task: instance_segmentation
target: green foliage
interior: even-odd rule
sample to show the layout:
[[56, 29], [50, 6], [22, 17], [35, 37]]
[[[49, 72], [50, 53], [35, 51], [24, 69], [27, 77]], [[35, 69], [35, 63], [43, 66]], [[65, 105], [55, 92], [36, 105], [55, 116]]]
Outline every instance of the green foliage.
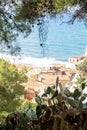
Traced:
[[[36, 124], [38, 126], [40, 130], [47, 130], [45, 129], [51, 130], [55, 130], [59, 129], [66, 130], [79, 130], [79, 129], [83, 130], [87, 128], [86, 117], [85, 119], [84, 113], [86, 116], [87, 112], [87, 104], [83, 102], [86, 99], [87, 95], [87, 94], [83, 93], [83, 92], [85, 88], [85, 84], [83, 84], [81, 85], [81, 89], [76, 88], [74, 91], [75, 92], [70, 92], [66, 87], [66, 89], [62, 87], [57, 78], [56, 83], [56, 85], [52, 87], [49, 87], [43, 91], [45, 92], [40, 96], [37, 96], [36, 94], [36, 101], [37, 105], [36, 112], [38, 119], [36, 122], [32, 120], [33, 125], [32, 123], [33, 129]], [[60, 87], [60, 92], [59, 90]]]
[[[57, 77], [56, 84], [56, 85], [52, 87], [48, 87], [48, 88], [44, 90], [44, 92], [41, 96], [37, 95], [36, 95], [35, 99], [37, 104], [36, 107], [36, 112], [33, 110], [31, 104], [27, 104], [29, 105], [25, 112], [21, 111], [19, 111], [12, 113], [9, 114], [6, 119], [6, 126], [4, 126], [4, 128], [8, 128], [9, 126], [9, 130], [13, 128], [14, 125], [14, 130], [16, 130], [16, 128], [19, 130], [25, 129], [26, 130], [30, 129], [45, 130], [83, 130], [87, 128], [87, 104], [83, 103], [83, 102], [87, 96], [87, 94], [83, 93], [84, 88], [85, 90], [85, 86], [83, 83], [81, 87], [83, 89], [75, 89], [74, 92], [70, 92], [69, 90], [62, 87], [59, 82]], [[13, 125], [12, 121], [10, 119], [12, 118], [17, 121], [19, 119], [21, 124], [22, 125], [17, 124]], [[20, 119], [17, 117], [19, 117], [20, 114]], [[59, 88], [61, 88], [60, 90], [59, 92]], [[8, 123], [9, 121], [10, 123], [10, 124]], [[17, 116], [14, 115], [16, 114]]]
[[[73, 108], [74, 107], [80, 110], [83, 109], [86, 109], [87, 105], [86, 103], [83, 103], [86, 98], [86, 93], [83, 93], [83, 92], [85, 88], [86, 87], [84, 83], [81, 85], [81, 88], [77, 88], [73, 91], [75, 92], [69, 92], [71, 91], [66, 88], [63, 88], [59, 82], [58, 82], [58, 78], [57, 77], [56, 83], [56, 85], [52, 87], [48, 87], [44, 92], [42, 95], [42, 97], [38, 96], [37, 97], [36, 99], [38, 100], [36, 100], [37, 104], [41, 107], [38, 109], [42, 109], [42, 107], [40, 106], [46, 105], [48, 106], [57, 104], [60, 109], [58, 110], [63, 109], [65, 108], [63, 107], [71, 108], [71, 107]], [[61, 103], [64, 102], [64, 104]], [[58, 86], [57, 84], [58, 83]], [[85, 108], [84, 107], [85, 105]]]
[[55, 4], [56, 13], [59, 13], [68, 9], [67, 7], [69, 7], [75, 5], [76, 1], [77, 0], [55, 0], [54, 4]]
[[10, 64], [6, 61], [2, 59], [0, 59], [0, 105], [1, 103], [0, 108], [0, 112], [6, 111], [9, 112], [17, 110], [20, 107], [21, 103], [21, 98], [24, 94], [25, 93], [24, 90], [24, 86], [21, 84], [27, 81], [26, 70], [24, 69], [20, 71], [19, 71], [15, 65], [12, 65]]
[[54, 119], [53, 130], [57, 130], [57, 119], [56, 118]]
[[53, 2], [52, 0], [26, 0], [28, 1], [23, 1], [23, 2], [18, 10], [18, 14], [17, 12], [18, 15], [16, 17], [17, 20], [21, 20], [25, 19], [23, 20], [29, 19], [31, 23], [37, 19], [38, 18], [42, 16], [43, 14], [49, 12], [47, 13], [52, 13], [53, 7], [54, 9]]
[[77, 81], [77, 85], [80, 89], [84, 90], [85, 87], [86, 89], [87, 83], [87, 57], [81, 64], [77, 66], [78, 74]]
[[77, 67], [77, 68], [80, 74], [81, 73], [82, 75], [86, 75], [87, 73], [87, 58], [78, 66]]

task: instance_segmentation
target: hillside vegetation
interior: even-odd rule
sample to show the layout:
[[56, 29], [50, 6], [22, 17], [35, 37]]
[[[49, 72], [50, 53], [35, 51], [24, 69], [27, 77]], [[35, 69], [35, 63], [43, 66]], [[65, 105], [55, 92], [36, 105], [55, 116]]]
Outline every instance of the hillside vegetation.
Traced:
[[[78, 81], [75, 86], [73, 92], [70, 92], [70, 90], [64, 87], [63, 88], [60, 82], [59, 84], [59, 79], [57, 78], [55, 85], [55, 86], [50, 87], [50, 86], [46, 89], [45, 89], [43, 94], [41, 95], [36, 95], [35, 98], [35, 102], [36, 102], [32, 107], [32, 103], [31, 103], [27, 105], [30, 105], [25, 108], [20, 110], [16, 110], [8, 114], [9, 115], [5, 117], [5, 119], [0, 126], [2, 130], [17, 130], [15, 129], [22, 130], [86, 130], [87, 128], [87, 100], [86, 102], [87, 95], [85, 90], [86, 88], [86, 80], [87, 80], [85, 71], [86, 71], [87, 64], [87, 60], [86, 60], [79, 66], [78, 67], [78, 71], [80, 68], [79, 74]], [[82, 80], [81, 76], [83, 76], [84, 80]]]

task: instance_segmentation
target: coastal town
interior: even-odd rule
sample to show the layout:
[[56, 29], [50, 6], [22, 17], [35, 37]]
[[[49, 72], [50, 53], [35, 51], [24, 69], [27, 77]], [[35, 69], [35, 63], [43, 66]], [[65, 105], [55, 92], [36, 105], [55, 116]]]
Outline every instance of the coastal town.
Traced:
[[87, 130], [87, 0], [0, 0], [0, 130]]
[[[28, 73], [27, 71], [28, 80], [25, 84], [25, 89], [27, 92], [26, 96], [25, 97], [26, 99], [31, 100], [33, 99], [35, 95], [43, 92], [45, 88], [49, 87], [48, 86], [52, 87], [51, 86], [55, 85], [57, 77], [59, 78], [59, 82], [63, 85], [69, 87], [73, 83], [75, 76], [77, 73], [77, 71], [76, 66], [80, 64], [87, 56], [87, 48], [86, 51], [84, 55], [77, 56], [73, 56], [69, 58], [67, 63], [58, 63], [52, 64], [47, 67], [40, 67], [26, 66]], [[19, 65], [18, 68], [20, 69], [22, 66]]]

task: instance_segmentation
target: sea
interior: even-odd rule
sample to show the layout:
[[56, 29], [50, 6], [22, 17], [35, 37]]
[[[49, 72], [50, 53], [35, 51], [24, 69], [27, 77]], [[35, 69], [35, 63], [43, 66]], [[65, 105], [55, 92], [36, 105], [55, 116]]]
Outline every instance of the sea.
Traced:
[[50, 64], [62, 62], [68, 62], [69, 57], [74, 56], [78, 56], [84, 54], [85, 54], [85, 50], [87, 45], [87, 27], [86, 27], [84, 22], [82, 21], [77, 20], [72, 24], [69, 22], [67, 21], [70, 20], [70, 16], [65, 15], [61, 17], [62, 16], [58, 15], [55, 17], [51, 17], [50, 19], [49, 15], [46, 19], [46, 22], [43, 28], [43, 32], [45, 26], [46, 36], [44, 43], [43, 41], [43, 46], [41, 46], [42, 44], [41, 40], [40, 42], [38, 27], [39, 28], [36, 23], [32, 29], [32, 31], [30, 34], [27, 38], [24, 38], [23, 34], [20, 34], [17, 39], [13, 44], [18, 45], [20, 48], [21, 46], [21, 51], [19, 55], [13, 56], [9, 54], [0, 52], [0, 57], [4, 58], [11, 62], [12, 63], [26, 65], [43, 66], [47, 66]]

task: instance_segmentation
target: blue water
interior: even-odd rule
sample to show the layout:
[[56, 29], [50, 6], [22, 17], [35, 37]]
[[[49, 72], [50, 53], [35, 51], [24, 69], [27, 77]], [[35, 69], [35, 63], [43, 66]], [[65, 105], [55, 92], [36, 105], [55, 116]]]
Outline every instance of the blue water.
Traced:
[[21, 64], [28, 65], [44, 66], [48, 66], [50, 64], [54, 63], [58, 61], [67, 62], [69, 57], [72, 56], [76, 56], [81, 55], [85, 53], [85, 49], [87, 45], [87, 29], [83, 22], [81, 22], [75, 21], [74, 24], [68, 24], [61, 21], [68, 21], [68, 18], [66, 17], [62, 19], [61, 20], [59, 16], [55, 17], [57, 18], [51, 18], [51, 19], [48, 17], [47, 23], [46, 27], [48, 30], [47, 38], [43, 49], [40, 45], [40, 40], [38, 34], [38, 26], [37, 28], [36, 24], [32, 30], [32, 33], [26, 38], [25, 39], [21, 33], [19, 37], [18, 37], [14, 44], [20, 46], [21, 48], [20, 56], [12, 56], [8, 54], [9, 55], [1, 53], [0, 52], [0, 57], [2, 57], [9, 61], [11, 61], [11, 63]]
[[24, 36], [20, 35], [16, 42], [21, 48], [21, 54], [32, 57], [37, 58], [42, 58], [46, 57], [49, 58], [53, 58], [60, 61], [67, 61], [70, 56], [77, 56], [85, 53], [85, 48], [87, 44], [87, 29], [83, 22], [81, 22], [75, 21], [74, 24], [72, 24], [62, 23], [58, 15], [56, 18], [48, 19], [48, 30], [47, 39], [45, 43], [44, 48], [41, 47], [38, 35], [38, 28], [35, 26], [32, 31], [32, 32], [27, 38], [23, 38], [23, 37]]

